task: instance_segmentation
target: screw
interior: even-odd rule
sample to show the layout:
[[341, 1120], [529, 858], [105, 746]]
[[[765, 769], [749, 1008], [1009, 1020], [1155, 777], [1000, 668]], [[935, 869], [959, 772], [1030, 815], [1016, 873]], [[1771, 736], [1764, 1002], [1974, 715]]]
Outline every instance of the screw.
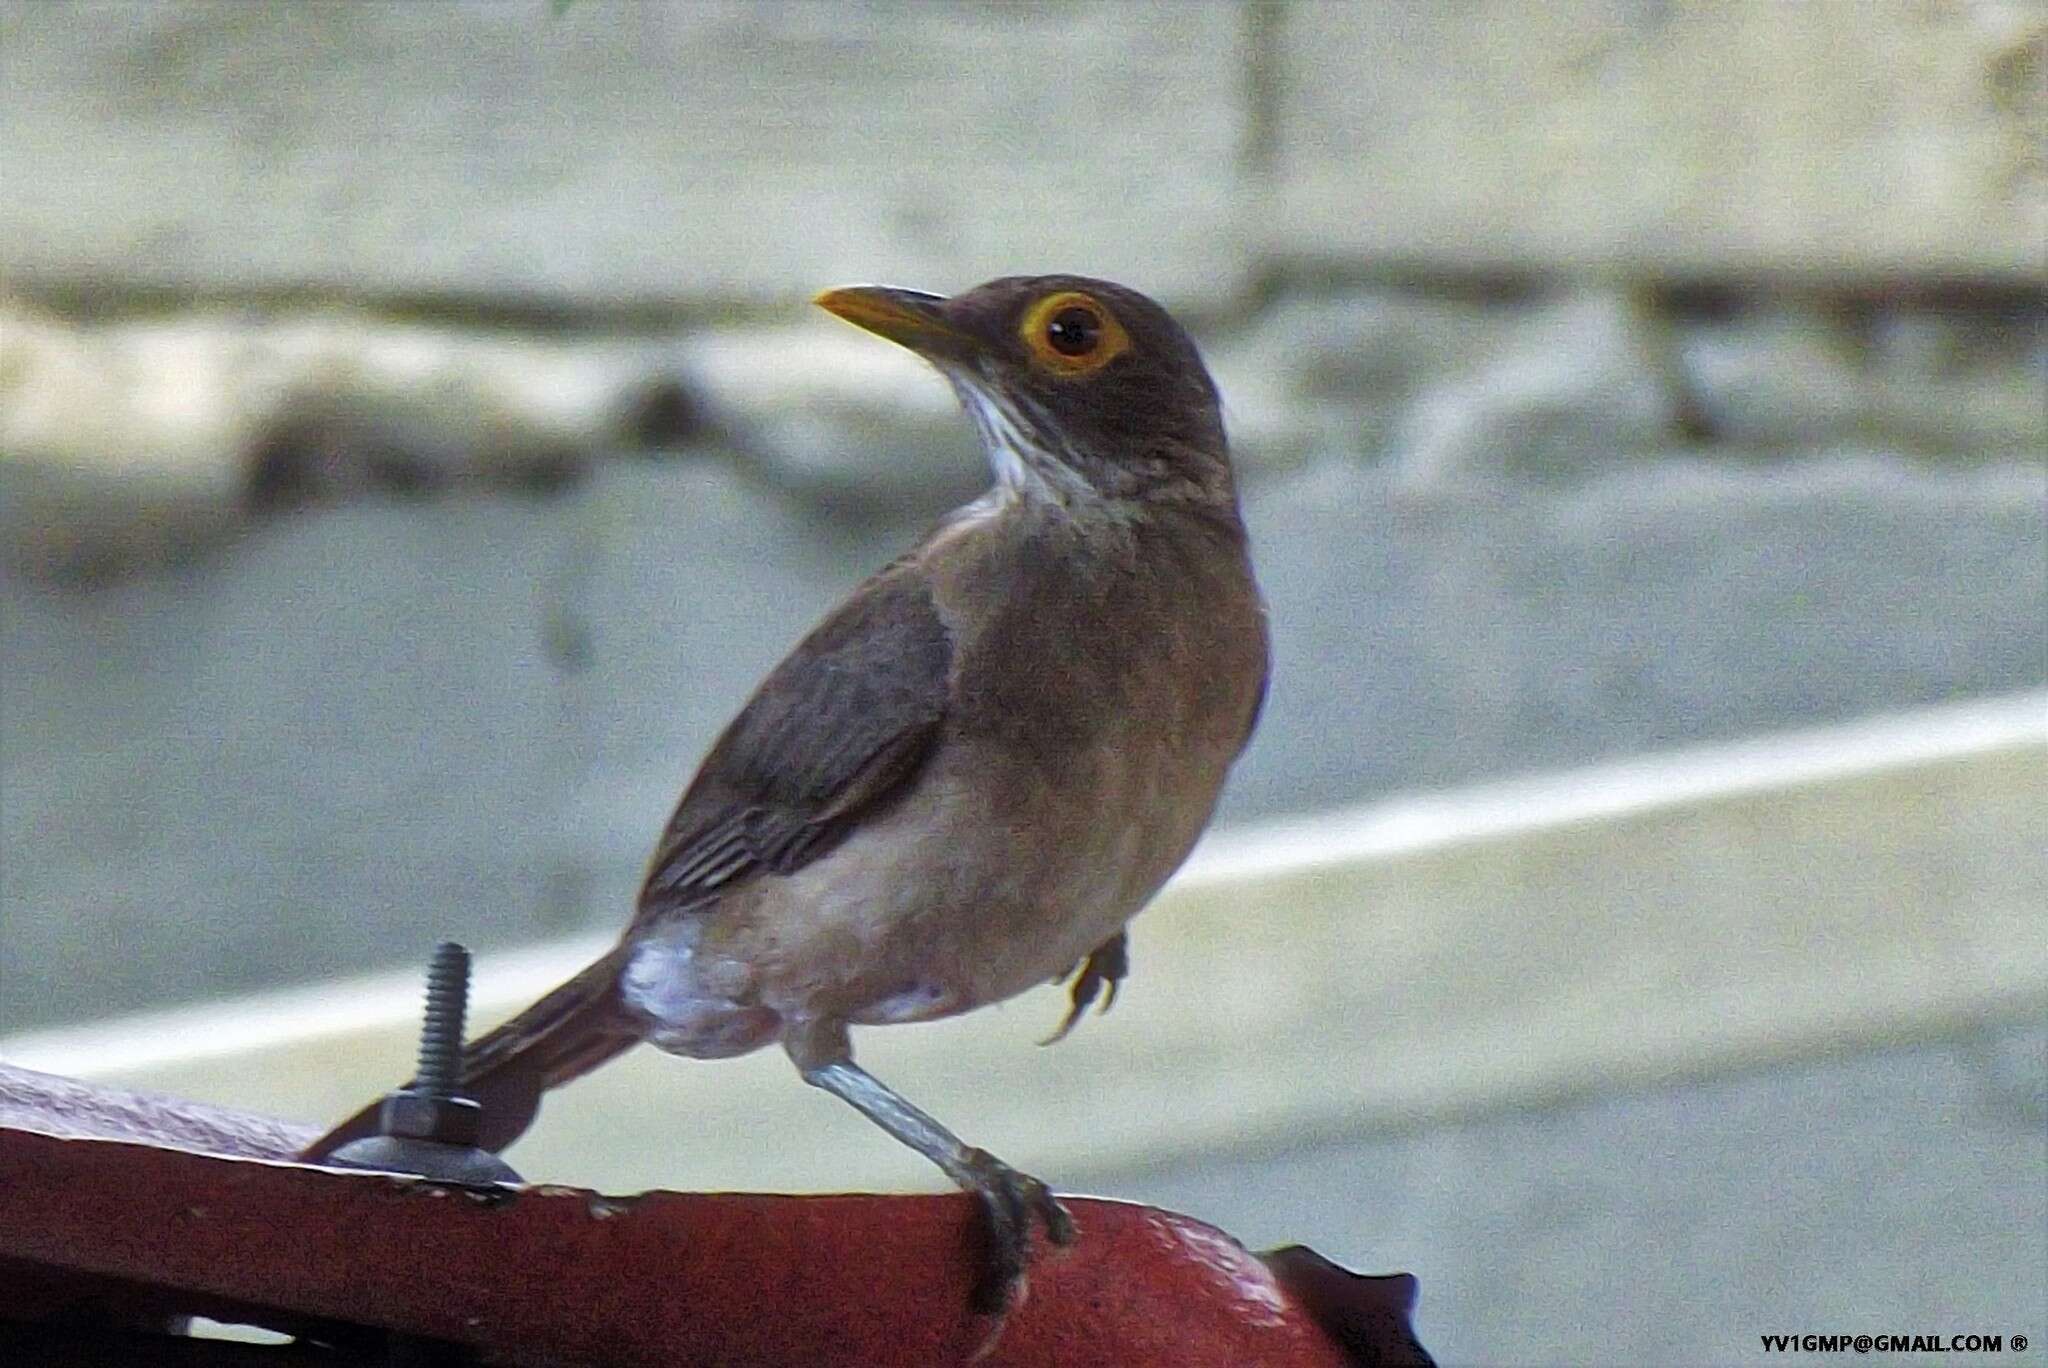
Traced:
[[470, 964], [469, 952], [457, 942], [443, 941], [436, 946], [427, 972], [425, 1009], [421, 1034], [416, 1077], [412, 1091], [439, 1100], [455, 1098], [460, 1083]]
[[429, 963], [416, 1077], [412, 1083], [386, 1096], [380, 1110], [380, 1133], [341, 1146], [328, 1159], [336, 1165], [416, 1174], [445, 1181], [482, 1185], [520, 1181], [517, 1174], [494, 1155], [477, 1147], [481, 1115], [479, 1103], [461, 1092], [470, 955], [462, 945], [448, 940], [438, 944]]

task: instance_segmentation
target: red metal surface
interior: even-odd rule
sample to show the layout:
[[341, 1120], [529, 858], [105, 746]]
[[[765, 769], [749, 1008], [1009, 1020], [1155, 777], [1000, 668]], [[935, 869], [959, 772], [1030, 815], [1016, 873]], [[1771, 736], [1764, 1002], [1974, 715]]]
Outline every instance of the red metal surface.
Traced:
[[130, 1325], [174, 1307], [300, 1329], [320, 1322], [384, 1328], [477, 1346], [486, 1362], [751, 1365], [944, 1364], [979, 1359], [985, 1364], [1331, 1368], [1363, 1362], [1427, 1362], [1403, 1355], [1412, 1279], [1359, 1279], [1298, 1250], [1258, 1259], [1215, 1228], [1155, 1209], [1084, 1198], [1070, 1202], [1082, 1236], [1069, 1250], [1047, 1250], [1033, 1268], [1028, 1297], [1001, 1325], [966, 1311], [978, 1227], [966, 1196], [785, 1196], [654, 1192], [628, 1199], [541, 1185], [489, 1196], [415, 1180], [48, 1133], [0, 1127], [0, 1320], [103, 1313]]
[[131, 1091], [20, 1068], [0, 1062], [0, 1128], [17, 1128], [76, 1138], [133, 1139], [227, 1156], [290, 1159], [320, 1134], [317, 1128], [152, 1093]]

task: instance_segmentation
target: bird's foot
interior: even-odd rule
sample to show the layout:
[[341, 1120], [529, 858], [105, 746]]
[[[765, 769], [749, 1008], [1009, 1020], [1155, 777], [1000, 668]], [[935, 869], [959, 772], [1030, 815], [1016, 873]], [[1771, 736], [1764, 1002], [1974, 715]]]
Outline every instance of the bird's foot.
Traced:
[[973, 1295], [974, 1310], [983, 1314], [1000, 1314], [1009, 1309], [1022, 1291], [1030, 1259], [1034, 1219], [1043, 1224], [1049, 1241], [1061, 1247], [1072, 1243], [1076, 1233], [1072, 1217], [1044, 1182], [1014, 1169], [982, 1149], [969, 1149], [967, 1186], [981, 1201], [988, 1247], [987, 1265]]
[[1093, 950], [1083, 964], [1070, 971], [1074, 979], [1070, 991], [1071, 1007], [1057, 1030], [1038, 1044], [1049, 1045], [1064, 1039], [1106, 987], [1108, 995], [1103, 1000], [1101, 1010], [1106, 1013], [1116, 1000], [1120, 983], [1129, 973], [1129, 962], [1126, 932], [1119, 931], [1116, 935]]

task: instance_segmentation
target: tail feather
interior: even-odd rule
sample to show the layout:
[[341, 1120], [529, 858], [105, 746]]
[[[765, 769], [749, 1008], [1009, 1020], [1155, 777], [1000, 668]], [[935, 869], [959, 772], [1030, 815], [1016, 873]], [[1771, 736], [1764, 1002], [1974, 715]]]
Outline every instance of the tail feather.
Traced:
[[[482, 1106], [480, 1146], [495, 1153], [517, 1140], [534, 1120], [543, 1094], [596, 1068], [641, 1040], [644, 1031], [626, 1011], [617, 991], [626, 951], [621, 947], [608, 953], [504, 1024], [473, 1041], [463, 1052], [462, 1091]], [[303, 1152], [300, 1158], [316, 1162], [346, 1143], [378, 1132], [381, 1098], [332, 1128]]]

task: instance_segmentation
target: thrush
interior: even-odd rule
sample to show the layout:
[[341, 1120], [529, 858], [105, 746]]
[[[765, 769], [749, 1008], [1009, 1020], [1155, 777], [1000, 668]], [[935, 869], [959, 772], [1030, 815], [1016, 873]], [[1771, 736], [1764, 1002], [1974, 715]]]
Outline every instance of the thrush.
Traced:
[[[828, 290], [816, 304], [927, 359], [953, 386], [979, 437], [995, 482], [841, 602], [773, 669], [705, 756], [657, 843], [632, 920], [614, 950], [464, 1052], [464, 1090], [483, 1104], [483, 1146], [499, 1150], [525, 1131], [543, 1095], [643, 1040], [670, 1054], [718, 1059], [780, 1044], [805, 1081], [843, 1099], [980, 1200], [990, 1252], [976, 1304], [993, 1311], [1008, 1303], [1026, 1271], [1036, 1222], [1056, 1244], [1074, 1238], [1072, 1219], [1044, 1184], [972, 1146], [855, 1063], [848, 1028], [943, 1019], [1071, 977], [1062, 1037], [1099, 997], [1105, 1011], [1127, 971], [1126, 925], [1190, 853], [1260, 712], [1269, 664], [1265, 615], [1250, 562], [1216, 389], [1190, 336], [1153, 300], [1113, 282], [1070, 276], [1000, 278], [951, 298], [879, 286]], [[374, 1106], [340, 1124], [307, 1152], [316, 1158], [375, 1128]]]

